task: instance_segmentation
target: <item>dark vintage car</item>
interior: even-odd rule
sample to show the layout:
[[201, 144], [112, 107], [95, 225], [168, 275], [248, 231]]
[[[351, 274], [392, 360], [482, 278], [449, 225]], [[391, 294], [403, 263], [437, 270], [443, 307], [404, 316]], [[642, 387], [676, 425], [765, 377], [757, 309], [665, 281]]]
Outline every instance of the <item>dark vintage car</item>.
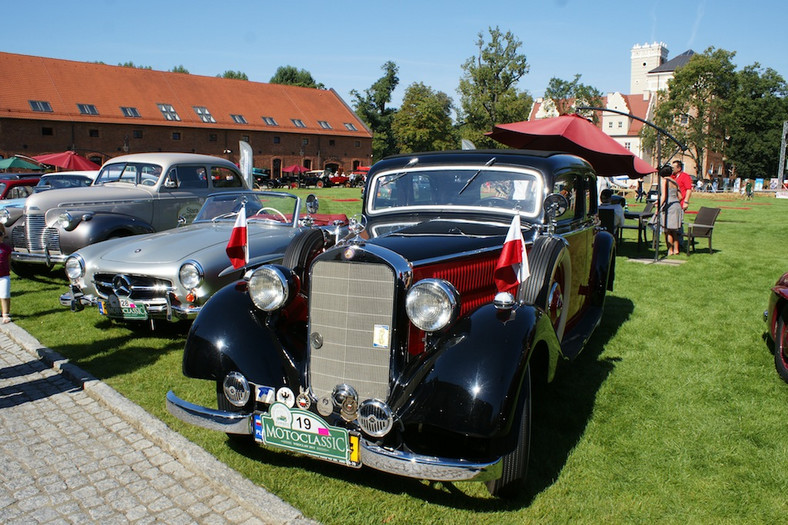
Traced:
[[775, 366], [778, 373], [783, 380], [788, 382], [788, 271], [778, 279], [772, 290], [764, 316], [767, 326], [767, 342], [773, 347]]
[[[470, 151], [400, 155], [378, 162], [369, 173], [363, 206], [365, 229], [327, 249], [316, 235], [304, 234], [291, 242], [282, 265], [265, 265], [214, 295], [197, 317], [188, 335], [183, 358], [184, 375], [215, 382], [219, 410], [199, 406], [168, 392], [166, 405], [173, 415], [192, 424], [250, 438], [271, 447], [289, 450], [352, 467], [366, 466], [394, 474], [427, 480], [484, 481], [493, 495], [511, 495], [526, 475], [531, 433], [531, 376], [552, 381], [558, 364], [576, 357], [600, 321], [606, 294], [614, 282], [615, 240], [598, 226], [596, 176], [590, 165], [579, 157], [558, 153], [508, 150]], [[519, 218], [531, 275], [508, 291], [496, 287], [496, 266], [505, 273], [510, 266], [499, 263], [508, 231]]]

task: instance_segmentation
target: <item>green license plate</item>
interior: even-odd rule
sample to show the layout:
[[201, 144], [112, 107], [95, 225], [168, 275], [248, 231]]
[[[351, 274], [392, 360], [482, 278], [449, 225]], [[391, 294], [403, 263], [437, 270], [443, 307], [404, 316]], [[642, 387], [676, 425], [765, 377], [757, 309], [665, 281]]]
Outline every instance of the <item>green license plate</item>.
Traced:
[[269, 446], [285, 449], [329, 461], [357, 468], [361, 466], [359, 436], [343, 428], [330, 426], [320, 417], [308, 411], [296, 408], [290, 408], [282, 403], [273, 403], [268, 414], [255, 414], [253, 419], [255, 440]]
[[115, 318], [129, 320], [147, 320], [148, 316], [146, 306], [141, 303], [136, 303], [128, 299], [120, 298], [116, 296], [109, 296], [107, 300], [99, 300], [98, 306], [100, 314], [105, 315], [111, 318]]

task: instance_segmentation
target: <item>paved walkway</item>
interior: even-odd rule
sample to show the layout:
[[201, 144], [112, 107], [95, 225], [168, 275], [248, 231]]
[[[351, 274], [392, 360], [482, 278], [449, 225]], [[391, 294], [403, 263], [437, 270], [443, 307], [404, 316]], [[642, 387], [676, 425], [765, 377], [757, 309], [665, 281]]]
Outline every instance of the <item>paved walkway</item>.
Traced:
[[0, 524], [58, 523], [277, 524], [313, 524], [295, 509], [244, 478], [107, 386], [46, 348], [15, 324], [0, 325]]

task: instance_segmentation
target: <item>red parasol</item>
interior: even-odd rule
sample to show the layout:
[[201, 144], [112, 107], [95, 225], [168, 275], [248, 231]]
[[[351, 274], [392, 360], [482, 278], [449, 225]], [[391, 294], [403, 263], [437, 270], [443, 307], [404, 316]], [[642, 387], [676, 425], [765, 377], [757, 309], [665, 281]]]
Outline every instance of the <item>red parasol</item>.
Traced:
[[300, 174], [305, 172], [309, 170], [308, 169], [299, 165], [290, 165], [282, 169], [282, 172], [289, 173]]
[[497, 125], [486, 135], [499, 142], [514, 148], [538, 150], [562, 151], [582, 157], [589, 162], [600, 176], [611, 176], [626, 175], [631, 178], [641, 178], [657, 170], [617, 142], [592, 123], [575, 113], [551, 118]]
[[99, 170], [100, 166], [72, 151], [66, 151], [66, 152], [41, 155], [32, 157], [37, 161], [43, 164], [54, 166], [68, 170], [77, 170], [81, 171], [94, 170]]

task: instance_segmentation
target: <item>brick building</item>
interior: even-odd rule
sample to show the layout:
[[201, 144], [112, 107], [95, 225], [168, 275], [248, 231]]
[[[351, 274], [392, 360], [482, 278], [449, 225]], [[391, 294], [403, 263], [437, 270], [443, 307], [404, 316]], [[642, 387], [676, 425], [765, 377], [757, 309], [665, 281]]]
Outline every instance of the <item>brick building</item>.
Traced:
[[333, 89], [325, 90], [71, 61], [0, 52], [0, 157], [20, 154], [28, 156], [72, 150], [98, 163], [125, 153], [165, 151], [201, 153], [223, 157], [237, 163], [239, 159], [239, 140], [252, 145], [254, 167], [269, 169], [276, 178], [283, 167], [295, 164], [311, 169], [353, 170], [360, 165], [369, 165], [372, 153], [372, 133]]

